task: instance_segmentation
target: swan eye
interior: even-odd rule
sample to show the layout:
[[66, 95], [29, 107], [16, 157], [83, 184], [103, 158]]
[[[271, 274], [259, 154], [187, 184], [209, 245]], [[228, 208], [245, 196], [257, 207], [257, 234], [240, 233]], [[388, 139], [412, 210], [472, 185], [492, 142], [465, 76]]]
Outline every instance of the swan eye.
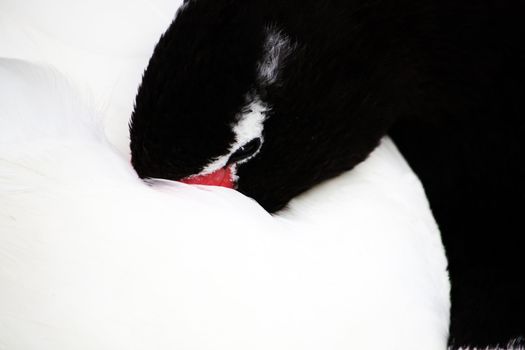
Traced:
[[244, 160], [254, 155], [260, 148], [261, 144], [261, 138], [257, 138], [250, 141], [244, 145], [242, 146], [231, 155], [228, 162], [230, 164], [239, 162]]

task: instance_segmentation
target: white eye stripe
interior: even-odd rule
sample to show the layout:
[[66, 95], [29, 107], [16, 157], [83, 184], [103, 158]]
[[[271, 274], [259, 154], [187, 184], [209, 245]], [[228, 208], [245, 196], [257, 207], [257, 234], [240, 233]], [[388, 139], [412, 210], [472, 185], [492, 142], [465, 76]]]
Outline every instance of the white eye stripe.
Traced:
[[234, 145], [235, 150], [257, 137], [262, 138], [263, 124], [266, 117], [267, 107], [261, 102], [259, 98], [256, 98], [248, 107], [248, 112], [241, 115], [238, 122], [232, 127], [235, 134], [236, 141]]
[[[232, 154], [236, 152], [241, 147], [245, 145], [252, 140], [256, 138], [261, 139], [261, 145], [264, 141], [262, 134], [264, 127], [264, 123], [268, 109], [264, 103], [257, 97], [244, 109], [248, 111], [240, 115], [238, 121], [232, 125], [232, 129], [235, 135], [235, 140], [228, 150], [228, 153], [220, 157], [215, 159], [204, 168], [200, 173], [194, 176], [206, 175], [214, 172], [226, 166]], [[238, 163], [243, 163], [252, 158], [260, 151], [260, 147], [254, 154]]]

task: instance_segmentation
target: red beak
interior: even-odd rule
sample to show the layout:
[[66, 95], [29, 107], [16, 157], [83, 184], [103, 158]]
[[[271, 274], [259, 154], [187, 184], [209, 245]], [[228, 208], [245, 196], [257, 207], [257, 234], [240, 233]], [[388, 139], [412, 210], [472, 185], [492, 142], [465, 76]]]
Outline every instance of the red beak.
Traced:
[[228, 166], [206, 175], [196, 176], [191, 177], [180, 180], [182, 182], [188, 184], [202, 185], [215, 186], [219, 186], [228, 188], [233, 189], [234, 185], [233, 175], [231, 167]]

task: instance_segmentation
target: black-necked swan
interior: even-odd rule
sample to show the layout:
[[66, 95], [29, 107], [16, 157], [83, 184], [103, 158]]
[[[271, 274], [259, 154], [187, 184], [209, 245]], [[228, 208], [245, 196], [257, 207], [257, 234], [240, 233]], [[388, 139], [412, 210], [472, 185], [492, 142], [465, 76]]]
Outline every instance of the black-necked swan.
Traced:
[[252, 0], [188, 0], [156, 47], [137, 96], [131, 127], [132, 163], [140, 176], [233, 187], [256, 200], [271, 213], [282, 209], [291, 199], [318, 184], [353, 168], [368, 156], [388, 131], [424, 184], [434, 214], [441, 229], [449, 261], [452, 289], [451, 342], [452, 346], [498, 346], [525, 334], [525, 283], [514, 283], [524, 276], [522, 222], [525, 199], [524, 177], [525, 95], [525, 23], [522, 18], [525, 4], [514, 1], [430, 0], [402, 1]]

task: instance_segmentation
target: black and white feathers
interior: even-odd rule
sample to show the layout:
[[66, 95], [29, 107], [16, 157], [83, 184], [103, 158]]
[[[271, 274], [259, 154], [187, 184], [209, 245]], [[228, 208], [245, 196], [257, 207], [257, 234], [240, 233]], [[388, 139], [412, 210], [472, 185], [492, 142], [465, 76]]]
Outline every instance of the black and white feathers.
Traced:
[[[250, 114], [255, 103], [264, 113], [263, 143], [259, 154], [238, 168], [238, 190], [258, 200], [269, 211], [281, 209], [290, 199], [323, 180], [334, 176], [362, 161], [375, 146], [386, 131], [389, 116], [378, 115], [368, 118], [354, 117], [352, 127], [338, 128], [348, 123], [349, 111], [375, 109], [380, 102], [373, 97], [365, 104], [361, 103], [368, 93], [364, 85], [376, 84], [370, 80], [369, 58], [363, 59], [359, 52], [369, 45], [376, 45], [373, 37], [362, 38], [359, 30], [351, 30], [346, 23], [352, 9], [336, 4], [305, 2], [301, 11], [292, 17], [293, 4], [285, 2], [224, 2], [190, 1], [182, 8], [173, 24], [160, 41], [146, 73], [137, 100], [131, 128], [131, 145], [134, 165], [141, 176], [179, 179], [202, 172], [210, 162], [227, 154], [238, 139], [232, 129], [243, 117]], [[333, 35], [340, 36], [343, 42], [359, 41], [354, 49], [343, 49]], [[308, 26], [292, 21], [309, 13]], [[333, 19], [333, 12], [342, 8], [346, 15]]]
[[520, 15], [525, 8], [521, 2], [507, 0], [501, 1], [369, 1], [196, 0], [187, 2], [156, 48], [138, 94], [131, 127], [131, 144], [133, 164], [140, 176], [178, 179], [206, 172], [207, 166], [218, 159], [227, 165], [227, 155], [240, 145], [235, 126], [258, 106], [262, 145], [258, 154], [245, 163], [236, 165], [238, 190], [255, 199], [270, 212], [279, 210], [300, 193], [353, 167], [365, 159], [387, 132], [391, 134], [424, 184], [446, 245], [452, 282], [452, 311], [451, 344], [487, 346], [506, 343], [510, 339], [525, 334], [525, 285], [513, 282], [524, 276], [521, 214], [525, 197], [524, 180], [525, 92], [524, 25]]

